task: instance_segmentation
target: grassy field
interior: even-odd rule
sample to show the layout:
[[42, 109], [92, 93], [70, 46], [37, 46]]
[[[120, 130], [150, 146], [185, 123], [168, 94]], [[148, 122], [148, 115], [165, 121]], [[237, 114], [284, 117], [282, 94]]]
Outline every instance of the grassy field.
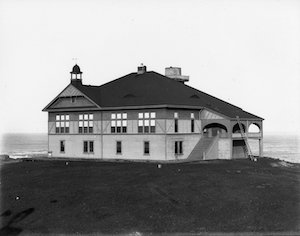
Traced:
[[79, 234], [100, 233], [111, 234], [140, 232], [141, 233], [164, 233], [239, 232], [295, 232], [300, 231], [300, 169], [299, 165], [285, 166], [279, 160], [261, 159], [257, 163], [246, 160], [218, 161], [209, 161], [196, 164], [163, 164], [161, 168], [157, 168], [157, 164], [141, 163], [127, 163], [76, 161], [39, 161], [1, 162], [1, 235], [15, 234], [46, 233]]

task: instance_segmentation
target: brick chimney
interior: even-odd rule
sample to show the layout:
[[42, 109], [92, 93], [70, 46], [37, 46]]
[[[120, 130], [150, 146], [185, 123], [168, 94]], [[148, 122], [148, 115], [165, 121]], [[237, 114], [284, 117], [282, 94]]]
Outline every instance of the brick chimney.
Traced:
[[146, 66], [144, 65], [143, 64], [142, 62], [140, 66], [138, 66], [138, 69], [137, 74], [142, 74], [146, 72], [147, 70]]

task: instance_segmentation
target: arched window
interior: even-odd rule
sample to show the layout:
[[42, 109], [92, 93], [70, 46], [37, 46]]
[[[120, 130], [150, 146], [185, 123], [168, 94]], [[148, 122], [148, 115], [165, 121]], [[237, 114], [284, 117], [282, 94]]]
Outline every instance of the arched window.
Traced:
[[[240, 130], [239, 124], [238, 123], [234, 125], [233, 128], [232, 133], [241, 133]], [[241, 123], [244, 133], [246, 129], [244, 124], [242, 124]]]
[[248, 132], [251, 133], [259, 133], [260, 132], [260, 128], [258, 124], [254, 123], [250, 124], [250, 125], [248, 129]]

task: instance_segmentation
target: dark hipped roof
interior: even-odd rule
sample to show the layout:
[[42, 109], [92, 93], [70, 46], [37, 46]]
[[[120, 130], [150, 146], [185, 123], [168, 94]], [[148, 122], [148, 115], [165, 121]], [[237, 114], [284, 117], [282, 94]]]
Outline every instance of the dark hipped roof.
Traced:
[[86, 95], [102, 108], [134, 106], [159, 105], [173, 105], [198, 106], [210, 109], [231, 118], [236, 118], [237, 115], [241, 118], [254, 119], [263, 119], [245, 111], [240, 108], [205, 93], [184, 84], [171, 79], [155, 72], [150, 71], [142, 74], [132, 73], [118, 79], [112, 81], [101, 86], [82, 85], [81, 83], [74, 83], [73, 85], [79, 90]]

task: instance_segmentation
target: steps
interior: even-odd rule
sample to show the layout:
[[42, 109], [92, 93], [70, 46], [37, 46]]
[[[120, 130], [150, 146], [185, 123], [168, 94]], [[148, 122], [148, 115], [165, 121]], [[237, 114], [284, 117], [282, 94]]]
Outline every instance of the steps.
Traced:
[[188, 161], [192, 161], [203, 160], [203, 153], [207, 151], [207, 150], [213, 142], [214, 138], [202, 137], [201, 138], [196, 145], [186, 160]]
[[255, 159], [253, 155], [249, 144], [247, 135], [245, 134], [244, 129], [240, 120], [239, 116], [236, 116], [237, 121], [239, 126], [241, 135], [243, 140], [244, 140], [245, 145], [244, 148], [246, 153], [250, 160], [255, 161], [257, 160]]

